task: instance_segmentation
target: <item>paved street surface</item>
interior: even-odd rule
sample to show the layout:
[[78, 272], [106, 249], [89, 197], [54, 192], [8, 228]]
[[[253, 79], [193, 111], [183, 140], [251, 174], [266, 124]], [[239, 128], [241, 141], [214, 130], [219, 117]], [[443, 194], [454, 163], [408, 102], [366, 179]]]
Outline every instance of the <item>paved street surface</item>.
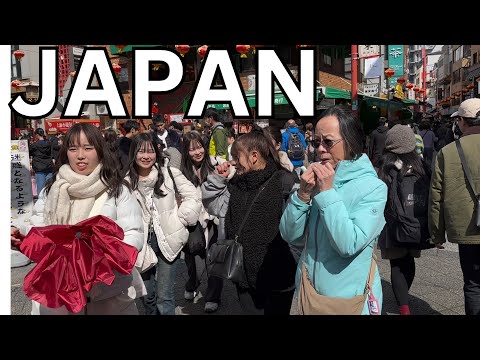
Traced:
[[[458, 255], [458, 245], [447, 243], [444, 250], [432, 249], [422, 252], [422, 257], [416, 260], [416, 276], [410, 292], [410, 307], [413, 315], [464, 315], [463, 280]], [[176, 284], [177, 315], [240, 315], [241, 311], [234, 286], [229, 282], [225, 282], [222, 298], [222, 303], [218, 311], [212, 314], [205, 314], [203, 310], [205, 301], [201, 294], [205, 292], [206, 277], [204, 273], [198, 295], [193, 302], [184, 300], [183, 296], [187, 273], [184, 261], [180, 260]], [[26, 315], [30, 313], [31, 307], [30, 301], [24, 294], [22, 287], [23, 280], [26, 274], [33, 268], [34, 263], [27, 266], [11, 269], [11, 315]], [[380, 253], [377, 251], [379, 268], [382, 279], [384, 299], [383, 314], [390, 315], [397, 315], [398, 311], [390, 282], [390, 267], [389, 262], [380, 258]], [[296, 309], [293, 303], [291, 313], [295, 315]], [[139, 304], [140, 313], [142, 311], [141, 304]]]

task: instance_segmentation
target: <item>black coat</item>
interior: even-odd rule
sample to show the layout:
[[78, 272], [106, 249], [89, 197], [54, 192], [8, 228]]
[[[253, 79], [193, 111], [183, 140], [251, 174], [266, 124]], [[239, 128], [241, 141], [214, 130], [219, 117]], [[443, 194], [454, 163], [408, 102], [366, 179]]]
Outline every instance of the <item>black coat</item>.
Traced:
[[42, 140], [35, 142], [30, 146], [29, 150], [29, 154], [32, 158], [32, 167], [35, 172], [49, 173], [53, 172], [53, 167], [54, 167], [52, 159], [52, 147], [50, 142], [45, 140]]
[[386, 134], [389, 128], [382, 125], [376, 129], [372, 132], [370, 140], [369, 153], [369, 157], [374, 167], [378, 167], [379, 161], [383, 153], [385, 146], [385, 142]]
[[268, 184], [254, 204], [243, 230], [239, 237], [239, 242], [243, 244], [244, 265], [248, 283], [239, 283], [242, 288], [254, 288], [256, 293], [260, 297], [271, 291], [279, 291], [294, 288], [297, 263], [287, 242], [282, 239], [279, 230], [279, 225], [283, 210], [283, 202], [296, 181], [296, 175], [283, 170], [278, 171], [273, 163], [269, 163], [264, 170], [254, 171], [241, 175], [234, 176], [229, 183], [230, 200], [225, 222], [226, 238], [233, 238], [241, 224], [250, 204], [256, 195], [261, 185], [267, 181], [271, 176], [275, 176]]

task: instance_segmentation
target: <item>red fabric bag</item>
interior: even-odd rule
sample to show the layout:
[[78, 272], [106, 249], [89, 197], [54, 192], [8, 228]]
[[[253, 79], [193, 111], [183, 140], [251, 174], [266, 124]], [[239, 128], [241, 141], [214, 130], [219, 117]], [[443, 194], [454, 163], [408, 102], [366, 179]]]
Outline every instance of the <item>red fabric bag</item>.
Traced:
[[100, 282], [111, 285], [115, 278], [113, 270], [126, 275], [130, 274], [134, 266], [138, 253], [136, 248], [123, 242], [124, 232], [114, 221], [104, 216], [98, 215], [73, 225], [52, 225], [41, 227], [33, 227], [20, 245], [20, 251], [37, 264], [25, 277], [23, 289], [28, 297], [49, 308], [57, 308], [63, 305], [71, 312], [79, 312], [86, 304], [86, 293], [96, 284]]

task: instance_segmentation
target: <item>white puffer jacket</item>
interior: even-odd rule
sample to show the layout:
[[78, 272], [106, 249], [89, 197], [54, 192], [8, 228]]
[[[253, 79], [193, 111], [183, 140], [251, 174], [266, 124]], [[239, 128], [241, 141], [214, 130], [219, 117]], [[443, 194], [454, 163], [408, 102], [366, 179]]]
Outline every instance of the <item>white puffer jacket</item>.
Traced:
[[[165, 258], [169, 261], [173, 261], [178, 255], [183, 247], [187, 242], [189, 233], [186, 227], [197, 224], [202, 207], [201, 198], [198, 194], [194, 185], [177, 169], [173, 167], [170, 168], [179, 192], [183, 200], [179, 208], [176, 202], [173, 182], [166, 167], [161, 167], [164, 180], [161, 189], [166, 195], [163, 197], [153, 194], [153, 201], [155, 206], [153, 214], [153, 223], [159, 247]], [[140, 191], [136, 190], [134, 192], [141, 207], [144, 213], [144, 221], [148, 224], [149, 220], [146, 197]], [[145, 226], [146, 232], [148, 232], [148, 225]]]

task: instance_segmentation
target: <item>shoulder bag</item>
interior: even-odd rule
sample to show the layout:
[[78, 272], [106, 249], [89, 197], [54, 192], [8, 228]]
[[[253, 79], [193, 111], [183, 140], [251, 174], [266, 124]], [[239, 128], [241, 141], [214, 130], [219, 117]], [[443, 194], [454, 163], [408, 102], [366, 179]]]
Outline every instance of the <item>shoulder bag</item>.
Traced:
[[235, 282], [246, 282], [246, 278], [243, 261], [243, 248], [242, 244], [238, 242], [239, 237], [245, 225], [254, 204], [263, 190], [277, 173], [274, 173], [260, 188], [245, 214], [244, 218], [233, 239], [219, 239], [209, 247], [206, 258], [207, 272], [207, 276], [215, 276]]
[[463, 149], [459, 140], [455, 140], [456, 145], [462, 165], [463, 170], [467, 178], [469, 184], [474, 194], [477, 201], [476, 208], [476, 226], [480, 228], [480, 193], [476, 192], [475, 189], [471, 173], [466, 162], [465, 155]]
[[[366, 282], [364, 293], [350, 298], [342, 298], [325, 296], [318, 293], [311, 281], [305, 265], [305, 260], [302, 261], [302, 265], [301, 276], [297, 295], [298, 299], [297, 301], [298, 313], [301, 315], [361, 315], [368, 296], [369, 298], [369, 307], [371, 301], [373, 306], [377, 308], [372, 310], [378, 312], [378, 303], [371, 293], [375, 270], [376, 258], [373, 252], [369, 273]], [[313, 284], [315, 284], [315, 279], [316, 255], [315, 255], [313, 271]], [[308, 235], [306, 237], [305, 249], [307, 247]]]

